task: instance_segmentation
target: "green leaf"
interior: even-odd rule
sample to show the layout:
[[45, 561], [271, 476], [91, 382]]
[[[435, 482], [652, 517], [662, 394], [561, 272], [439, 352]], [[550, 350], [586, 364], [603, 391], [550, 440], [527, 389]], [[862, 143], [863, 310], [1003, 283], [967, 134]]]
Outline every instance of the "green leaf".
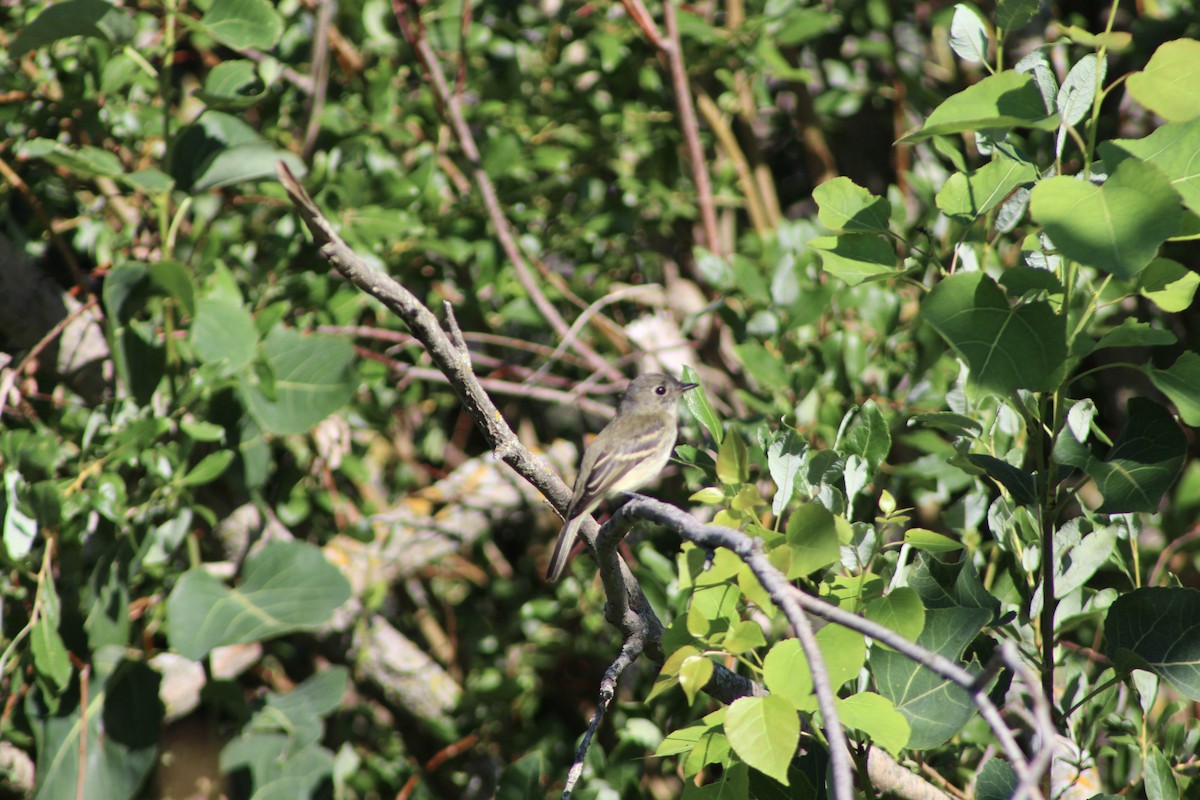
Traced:
[[844, 726], [866, 733], [875, 744], [896, 756], [907, 744], [912, 731], [908, 721], [890, 702], [880, 695], [873, 692], [861, 692], [845, 699], [837, 698], [835, 702], [839, 719]]
[[215, 39], [236, 50], [251, 48], [270, 50], [279, 40], [283, 31], [283, 20], [268, 0], [215, 0], [198, 23]]
[[505, 766], [501, 771], [494, 800], [542, 800], [542, 778], [545, 771], [545, 759], [541, 751], [534, 750], [516, 761]]
[[866, 646], [863, 634], [837, 624], [829, 624], [818, 631], [815, 636], [825, 664], [831, 686], [835, 691], [847, 682], [858, 677], [866, 660]]
[[860, 407], [855, 424], [846, 436], [843, 445], [846, 452], [861, 456], [868, 464], [872, 473], [878, 471], [890, 452], [892, 442], [888, 423], [873, 400], [868, 400]]
[[1200, 426], [1200, 355], [1194, 351], [1186, 351], [1180, 355], [1172, 366], [1164, 370], [1157, 369], [1152, 365], [1147, 366], [1146, 371], [1154, 385], [1161, 391], [1175, 404], [1180, 416], [1187, 425]]
[[712, 677], [714, 670], [714, 663], [706, 655], [694, 655], [684, 660], [679, 671], [679, 683], [690, 703], [694, 702], [696, 697], [707, 684]]
[[207, 297], [199, 300], [196, 305], [196, 316], [192, 323], [190, 333], [192, 345], [198, 358], [203, 362], [222, 366], [227, 373], [233, 373], [249, 365], [256, 353], [258, 342], [258, 333], [252, 317], [239, 302], [217, 297]]
[[1174, 344], [1177, 340], [1174, 334], [1158, 328], [1152, 328], [1149, 323], [1136, 320], [1132, 318], [1126, 318], [1116, 327], [1104, 334], [1094, 346], [1095, 350], [1110, 347], [1139, 347]]
[[951, 276], [936, 285], [921, 304], [922, 317], [957, 351], [970, 368], [970, 379], [978, 386], [1005, 395], [1016, 389], [1039, 391], [1053, 390], [1061, 379], [1060, 372], [1067, 355], [1063, 322], [1045, 301], [1039, 301], [1011, 307], [1001, 289], [983, 272], [971, 272]]
[[768, 652], [763, 663], [763, 681], [772, 695], [785, 699], [793, 709], [804, 711], [813, 711], [817, 708], [808, 662], [799, 641], [795, 639], [785, 639], [773, 645]]
[[1171, 313], [1181, 312], [1190, 306], [1200, 283], [1200, 273], [1191, 271], [1178, 262], [1164, 258], [1156, 258], [1138, 275], [1138, 290], [1140, 294], [1153, 302], [1164, 311]]
[[1147, 800], [1179, 800], [1180, 794], [1179, 786], [1169, 763], [1157, 745], [1149, 744], [1147, 757], [1145, 758], [1143, 779]]
[[182, 191], [196, 193], [258, 179], [275, 180], [277, 163], [282, 159], [298, 178], [308, 173], [305, 164], [293, 154], [275, 147], [242, 120], [219, 111], [205, 111], [197, 121], [180, 129], [172, 154], [169, 172]]
[[100, 0], [65, 0], [45, 8], [11, 43], [8, 54], [14, 61], [30, 51], [72, 36], [87, 36], [114, 44], [126, 42], [132, 39], [135, 32], [135, 23], [129, 11]]
[[1111, 273], [1122, 279], [1132, 279], [1154, 258], [1160, 245], [1178, 231], [1180, 218], [1179, 197], [1161, 171], [1149, 163], [1130, 158], [1121, 162], [1103, 185], [1098, 186], [1072, 177], [1058, 176], [1039, 182], [1032, 190], [1030, 208], [1033, 219], [1044, 227], [1059, 252], [1066, 257]]
[[270, 396], [264, 392], [260, 377], [243, 372], [240, 388], [250, 410], [268, 431], [282, 435], [303, 433], [342, 407], [353, 395], [357, 387], [350, 370], [354, 357], [352, 345], [343, 338], [319, 334], [307, 336], [293, 329], [277, 326], [263, 342], [262, 355], [273, 381]]
[[149, 268], [149, 277], [152, 283], [161, 289], [169, 296], [175, 298], [184, 314], [191, 317], [195, 312], [195, 287], [190, 273], [182, 263], [174, 259], [162, 259], [152, 264]]
[[957, 552], [964, 549], [964, 545], [960, 542], [941, 534], [922, 528], [911, 528], [905, 532], [904, 542], [919, 550], [935, 555]]
[[314, 629], [325, 623], [350, 595], [349, 584], [339, 571], [327, 561], [319, 549], [305, 542], [271, 543], [247, 561], [242, 582], [232, 590], [203, 568], [192, 568], [181, 577], [167, 599], [167, 633], [172, 649], [187, 658], [199, 660], [217, 646], [258, 641], [297, 631]]
[[75, 706], [52, 713], [37, 693], [26, 705], [37, 746], [37, 784], [33, 796], [39, 800], [77, 797], [78, 786], [88, 787], [87, 798], [135, 798], [156, 763], [164, 709], [158, 695], [161, 676], [142, 661], [119, 661], [121, 648], [112, 646], [96, 654], [85, 709]]
[[834, 515], [818, 503], [804, 503], [794, 510], [788, 520], [786, 529], [787, 541], [793, 548], [792, 562], [787, 577], [791, 579], [809, 575], [836, 562], [840, 556], [840, 544]]
[[973, 7], [964, 3], [957, 3], [955, 7], [951, 25], [949, 42], [952, 49], [961, 59], [969, 63], [983, 63], [987, 61], [989, 39], [984, 21]]
[[1119, 597], [1109, 608], [1105, 620], [1105, 653], [1121, 670], [1144, 669], [1152, 672], [1168, 682], [1183, 696], [1193, 701], [1200, 701], [1200, 630], [1195, 623], [1200, 617], [1200, 591], [1186, 588], [1152, 587], [1133, 590]]
[[205, 485], [217, 479], [223, 474], [235, 457], [235, 452], [231, 450], [219, 450], [207, 455], [184, 475], [175, 481], [176, 486], [187, 487]]
[[930, 115], [921, 128], [901, 138], [900, 142], [917, 142], [933, 136], [968, 131], [990, 129], [1006, 130], [1021, 127], [1052, 131], [1058, 124], [1057, 115], [1047, 116], [1042, 97], [1031, 75], [1007, 70], [986, 78], [942, 102]]
[[[935, 747], [944, 743], [957, 733], [975, 713], [976, 707], [966, 691], [932, 673], [896, 652], [874, 647], [869, 658], [878, 690], [910, 722], [911, 734], [907, 746], [916, 749]], [[992, 617], [990, 610], [954, 607], [927, 610], [925, 625], [916, 643], [957, 662], [966, 647]]]
[[258, 73], [255, 62], [243, 59], [232, 59], [216, 65], [206, 76], [203, 89], [197, 93], [198, 98], [208, 105], [216, 107], [244, 107], [253, 104], [265, 94], [266, 87]]
[[1110, 451], [1102, 460], [1075, 438], [1069, 429], [1062, 430], [1052, 454], [1058, 463], [1080, 468], [1094, 479], [1104, 500], [1098, 511], [1109, 514], [1156, 510], [1162, 497], [1173, 483], [1182, 468], [1186, 447], [1182, 433], [1172, 417], [1164, 408], [1146, 398], [1134, 397], [1129, 401], [1126, 424]]
[[647, 703], [678, 684], [679, 673], [683, 663], [688, 659], [700, 654], [700, 650], [692, 645], [685, 645], [669, 655], [660, 669], [659, 674], [647, 698]]
[[930, 427], [954, 436], [972, 439], [978, 438], [982, 433], [982, 427], [979, 422], [967, 416], [952, 412], [926, 412], [928, 413], [917, 414], [910, 418], [909, 425]]
[[821, 224], [831, 230], [842, 233], [888, 233], [891, 210], [890, 205], [885, 198], [877, 196], [845, 177], [837, 177], [814, 188], [812, 196], [819, 209], [818, 218]]
[[852, 286], [869, 281], [886, 279], [900, 274], [899, 260], [891, 243], [879, 236], [859, 235], [820, 236], [809, 241], [809, 246], [818, 252], [825, 270]]
[[998, 758], [993, 758], [988, 761], [980, 771], [976, 779], [975, 792], [975, 800], [1010, 800], [1016, 790], [1019, 783], [1019, 779], [1015, 771], [1008, 762]]
[[966, 224], [978, 219], [1004, 200], [1019, 186], [1033, 182], [1037, 176], [1037, 169], [1031, 164], [998, 157], [970, 175], [959, 172], [952, 173], [936, 196], [936, 204], [943, 213]]
[[782, 698], [771, 695], [763, 697], [743, 697], [731, 704], [725, 720], [725, 734], [734, 751], [745, 763], [783, 784], [788, 785], [788, 766], [795, 753], [799, 740], [800, 726], [796, 711]]
[[124, 175], [124, 168], [115, 154], [97, 147], [88, 146], [71, 147], [54, 140], [41, 138], [26, 141], [19, 147], [18, 154], [24, 158], [39, 158], [83, 178], [108, 177], [112, 179]]
[[26, 512], [18, 490], [25, 484], [20, 473], [15, 468], [7, 468], [4, 473], [5, 503], [3, 518], [2, 540], [8, 556], [15, 561], [20, 561], [28, 555], [37, 537], [39, 526], [37, 519]]
[[[917, 592], [909, 587], [898, 587], [882, 597], [876, 598], [868, 602], [865, 608], [865, 617], [894, 631], [909, 640], [914, 640], [918, 637], [925, 625], [925, 609]], [[885, 647], [880, 643], [876, 642], [873, 647]]]
[[267, 692], [265, 705], [250, 720], [248, 728], [255, 731], [278, 731], [288, 734], [294, 748], [304, 748], [316, 744], [324, 734], [321, 719], [340, 707], [348, 684], [349, 672], [345, 666], [333, 666], [316, 673], [287, 693]]
[[1102, 143], [1099, 149], [1111, 171], [1127, 154], [1153, 164], [1161, 170], [1187, 207], [1196, 213], [1200, 213], [1200, 164], [1194, 156], [1196, 152], [1200, 152], [1200, 117], [1189, 121], [1170, 123], [1161, 126], [1142, 139], [1118, 139]]
[[722, 483], [736, 486], [745, 482], [749, 476], [749, 467], [747, 447], [741, 437], [735, 430], [730, 430], [720, 445], [717, 458], [716, 473], [718, 478]]
[[768, 469], [777, 488], [772, 504], [772, 512], [777, 516], [781, 515], [795, 495], [797, 487], [797, 478], [804, 465], [804, 456], [807, 450], [807, 444], [793, 428], [786, 428], [767, 449]]
[[1014, 466], [1003, 460], [986, 454], [970, 454], [966, 457], [971, 463], [978, 467], [1007, 490], [1017, 505], [1033, 505], [1037, 503], [1036, 483], [1034, 475]]
[[254, 800], [290, 800], [315, 796], [320, 785], [332, 773], [334, 764], [332, 754], [322, 747], [293, 748], [291, 738], [281, 734], [249, 732], [230, 740], [221, 751], [218, 764], [221, 774], [244, 772], [256, 790], [252, 796]]
[[[1057, 96], [1057, 109], [1061, 118], [1060, 123], [1061, 128], [1076, 126], [1092, 109], [1098, 86], [1103, 83], [1106, 71], [1104, 62], [1100, 62], [1095, 53], [1089, 53], [1081, 58], [1070, 70]], [[1061, 135], [1059, 150], [1061, 154]]]
[[733, 626], [723, 643], [726, 650], [736, 655], [741, 654], [760, 647], [765, 647], [767, 643], [761, 625], [757, 622], [750, 620], [744, 620]]
[[996, 26], [1006, 32], [1016, 29], [1031, 21], [1040, 9], [1042, 0], [999, 0], [995, 13], [995, 20]]
[[1200, 42], [1193, 39], [1178, 39], [1159, 46], [1143, 71], [1133, 73], [1127, 80], [1128, 93], [1139, 103], [1170, 122], [1186, 121], [1200, 116]]
[[[722, 443], [724, 436], [724, 431], [719, 418], [709, 402], [702, 384], [684, 394], [684, 402], [689, 412], [708, 432], [718, 446]], [[699, 383], [699, 375], [689, 366], [684, 366], [681, 379], [685, 382]]]
[[69, 655], [64, 642], [57, 629], [58, 623], [42, 618], [33, 628], [30, 635], [30, 645], [34, 666], [38, 675], [45, 683], [48, 689], [56, 695], [62, 693], [67, 687], [72, 675], [72, 669]]

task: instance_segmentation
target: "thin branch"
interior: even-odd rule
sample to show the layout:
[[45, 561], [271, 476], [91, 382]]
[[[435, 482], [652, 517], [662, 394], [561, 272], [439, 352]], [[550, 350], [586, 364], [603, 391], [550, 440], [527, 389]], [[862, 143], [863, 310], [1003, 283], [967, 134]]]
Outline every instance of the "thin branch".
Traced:
[[584, 325], [605, 306], [610, 305], [627, 297], [651, 291], [661, 291], [661, 286], [652, 283], [631, 286], [609, 293], [590, 304], [575, 320], [560, 343], [542, 365], [528, 380], [532, 381], [544, 374], [572, 343]]
[[[428, 352], [435, 365], [445, 376], [494, 452], [545, 497], [560, 514], [564, 514], [572, 493], [562, 479], [524, 447], [487, 394], [471, 367], [469, 354], [458, 349], [443, 330], [436, 317], [405, 287], [389, 275], [370, 266], [347, 245], [283, 162], [278, 162], [277, 171], [282, 184], [326, 259], [359, 289], [376, 298], [401, 318]], [[623, 562], [611, 585], [607, 584], [609, 607], [617, 613], [615, 625], [626, 639], [636, 635], [646, 635], [646, 653], [657, 661], [662, 661], [661, 624], [628, 567]], [[583, 524], [579, 535], [593, 552], [598, 525], [591, 518]]]
[[334, 0], [317, 0], [317, 11], [314, 22], [314, 37], [312, 51], [312, 90], [308, 112], [309, 116], [306, 126], [301, 154], [306, 162], [311, 158], [320, 128], [320, 118], [326, 101], [329, 73], [329, 39], [334, 9]]
[[690, 168], [696, 192], [703, 233], [702, 245], [714, 253], [721, 254], [722, 250], [718, 232], [714, 198], [705, 158], [699, 135], [699, 128], [691, 94], [691, 89], [684, 65], [681, 40], [677, 24], [674, 0], [665, 0], [663, 4], [664, 22], [667, 39], [658, 46], [667, 60]]
[[698, 90], [697, 101], [699, 109], [734, 168], [745, 199], [747, 213], [756, 232], [760, 235], [764, 235], [773, 227], [768, 217], [755, 175], [730, 126], [724, 118], [720, 109], [708, 94], [702, 90]]
[[584, 763], [588, 749], [608, 707], [615, 696], [618, 682], [625, 669], [632, 664], [641, 653], [645, 643], [640, 639], [629, 638], [624, 641], [617, 657], [605, 672], [600, 685], [599, 699], [591, 720], [577, 749], [575, 757], [569, 769], [561, 800], [569, 800], [576, 784], [582, 775]]

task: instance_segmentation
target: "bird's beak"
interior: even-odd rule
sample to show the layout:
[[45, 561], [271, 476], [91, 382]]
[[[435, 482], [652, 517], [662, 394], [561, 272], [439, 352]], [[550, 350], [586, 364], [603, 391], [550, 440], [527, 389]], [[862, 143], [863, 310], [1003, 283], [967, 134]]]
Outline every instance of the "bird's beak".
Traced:
[[696, 383], [683, 383], [681, 390], [682, 392], [686, 392], [696, 388], [700, 385]]

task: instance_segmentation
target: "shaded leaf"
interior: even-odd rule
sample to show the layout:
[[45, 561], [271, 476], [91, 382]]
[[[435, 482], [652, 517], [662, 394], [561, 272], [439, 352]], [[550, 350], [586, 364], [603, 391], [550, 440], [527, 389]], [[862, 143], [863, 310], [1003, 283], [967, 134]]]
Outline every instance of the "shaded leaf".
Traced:
[[1192, 426], [1200, 426], [1200, 354], [1193, 351], [1186, 351], [1179, 356], [1173, 365], [1163, 371], [1148, 364], [1146, 371], [1154, 385], [1168, 397], [1175, 405], [1184, 422]]
[[1058, 463], [1080, 468], [1094, 479], [1105, 500], [1098, 510], [1102, 513], [1121, 513], [1156, 510], [1161, 499], [1181, 470], [1185, 453], [1185, 444], [1182, 432], [1167, 411], [1156, 403], [1139, 396], [1129, 400], [1127, 424], [1103, 460], [1075, 438], [1068, 428], [1057, 439], [1053, 454]]
[[1142, 669], [1151, 671], [1168, 682], [1182, 695], [1193, 701], [1200, 701], [1200, 630], [1195, 623], [1200, 617], [1200, 591], [1184, 588], [1153, 587], [1136, 589], [1119, 597], [1108, 610], [1105, 621], [1105, 652], [1122, 670]]
[[114, 44], [130, 41], [135, 33], [135, 23], [128, 11], [101, 0], [65, 0], [47, 7], [11, 42], [8, 55], [15, 60], [30, 51], [72, 36], [87, 36]]
[[1005, 394], [1017, 389], [1044, 391], [1053, 389], [1061, 378], [1060, 372], [1067, 354], [1062, 321], [1043, 300], [1011, 307], [1002, 290], [986, 274], [975, 272], [954, 275], [938, 283], [921, 304], [921, 315], [967, 361], [971, 380], [981, 387]]
[[[934, 747], [944, 743], [957, 733], [976, 712], [975, 705], [966, 691], [932, 673], [898, 653], [881, 648], [872, 648], [870, 663], [880, 694], [893, 703], [895, 708], [909, 720], [911, 733], [907, 746], [916, 749]], [[985, 609], [946, 608], [927, 610], [924, 628], [916, 641], [921, 645], [957, 662], [963, 651], [991, 618], [991, 613]]]
[[838, 177], [821, 184], [813, 189], [812, 195], [819, 208], [818, 219], [822, 225], [833, 231], [851, 233], [888, 233], [891, 209], [889, 202], [885, 198], [877, 196], [845, 177]]

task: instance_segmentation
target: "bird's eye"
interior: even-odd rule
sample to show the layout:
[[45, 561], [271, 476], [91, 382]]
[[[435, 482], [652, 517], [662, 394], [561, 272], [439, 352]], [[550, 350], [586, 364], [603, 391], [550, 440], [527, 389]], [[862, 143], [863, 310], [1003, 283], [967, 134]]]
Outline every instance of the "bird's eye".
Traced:
[[656, 394], [662, 396], [666, 394], [666, 388], [664, 385], [660, 385], [655, 388]]

